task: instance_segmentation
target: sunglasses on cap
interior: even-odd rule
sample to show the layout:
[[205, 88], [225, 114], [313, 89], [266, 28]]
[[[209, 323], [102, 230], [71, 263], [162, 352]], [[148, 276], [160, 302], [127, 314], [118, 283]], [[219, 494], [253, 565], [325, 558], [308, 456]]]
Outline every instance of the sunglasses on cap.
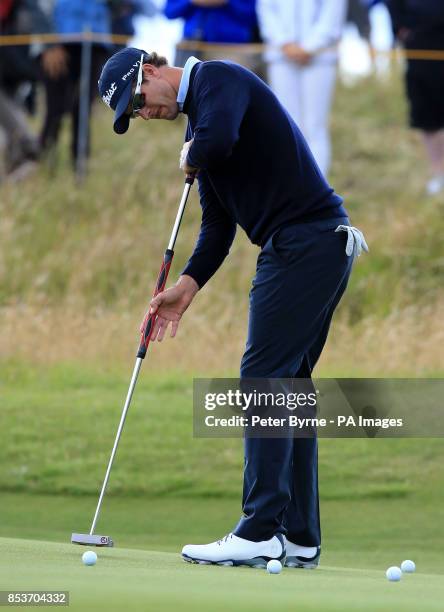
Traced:
[[141, 55], [136, 87], [132, 99], [132, 101], [127, 113], [131, 118], [135, 118], [140, 111], [145, 105], [145, 94], [141, 92], [141, 90], [143, 79], [143, 62], [144, 52]]

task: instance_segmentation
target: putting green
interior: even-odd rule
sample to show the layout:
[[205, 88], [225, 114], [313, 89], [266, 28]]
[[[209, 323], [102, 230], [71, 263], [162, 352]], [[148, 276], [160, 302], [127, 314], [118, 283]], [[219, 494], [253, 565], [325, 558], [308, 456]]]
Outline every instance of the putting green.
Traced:
[[319, 610], [386, 610], [392, 612], [396, 610], [442, 610], [444, 587], [442, 575], [418, 572], [404, 577], [400, 583], [387, 583], [383, 571], [322, 566], [315, 571], [284, 569], [280, 575], [269, 575], [263, 570], [190, 565], [183, 562], [178, 554], [122, 548], [98, 549], [99, 558], [96, 566], [90, 567], [82, 566], [81, 555], [85, 548], [53, 542], [0, 538], [0, 559], [1, 589], [42, 590], [68, 590], [70, 594], [70, 608], [89, 610], [203, 610], [211, 612], [231, 610], [253, 611], [278, 609]]

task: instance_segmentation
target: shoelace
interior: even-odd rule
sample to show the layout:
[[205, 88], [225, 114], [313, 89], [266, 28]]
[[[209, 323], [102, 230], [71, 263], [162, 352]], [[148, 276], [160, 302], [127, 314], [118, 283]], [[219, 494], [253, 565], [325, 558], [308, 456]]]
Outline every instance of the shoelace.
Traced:
[[358, 257], [361, 255], [362, 251], [369, 252], [369, 248], [363, 235], [361, 231], [353, 226], [340, 225], [336, 228], [335, 232], [343, 231], [347, 232], [347, 242], [345, 251], [346, 251], [347, 256], [351, 256], [353, 254], [354, 257]]
[[233, 534], [231, 533], [230, 533], [216, 543], [219, 545], [223, 544], [221, 543], [223, 542], [227, 542], [229, 538], [230, 539], [231, 539]]

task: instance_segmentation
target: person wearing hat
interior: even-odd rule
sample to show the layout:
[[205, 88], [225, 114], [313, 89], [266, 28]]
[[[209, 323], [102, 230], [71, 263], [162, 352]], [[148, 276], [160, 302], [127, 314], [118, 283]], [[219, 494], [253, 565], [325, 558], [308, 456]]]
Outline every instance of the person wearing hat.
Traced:
[[[256, 379], [309, 378], [326, 340], [333, 313], [346, 288], [354, 258], [367, 246], [361, 232], [351, 226], [342, 200], [326, 182], [298, 128], [267, 85], [251, 72], [239, 65], [225, 61], [202, 62], [191, 56], [183, 69], [168, 65], [166, 59], [138, 49], [129, 48], [116, 53], [105, 65], [98, 84], [103, 101], [114, 110], [114, 131], [119, 134], [126, 133], [132, 118], [175, 120], [181, 112], [188, 117], [186, 141], [181, 156], [181, 167], [185, 173], [198, 173], [202, 221], [195, 249], [177, 282], [151, 299], [151, 311], [157, 315], [151, 339], [161, 341], [171, 324], [171, 336], [175, 335], [182, 316], [194, 298], [220, 266], [228, 254], [238, 225], [244, 230], [252, 243], [260, 247], [255, 279], [250, 294], [248, 338], [241, 365], [241, 380]], [[321, 539], [319, 513], [316, 437], [246, 438], [243, 498], [243, 515], [228, 536], [209, 544], [184, 546], [181, 554], [187, 562], [263, 566], [270, 559], [278, 559], [292, 567], [316, 567], [319, 563]]]

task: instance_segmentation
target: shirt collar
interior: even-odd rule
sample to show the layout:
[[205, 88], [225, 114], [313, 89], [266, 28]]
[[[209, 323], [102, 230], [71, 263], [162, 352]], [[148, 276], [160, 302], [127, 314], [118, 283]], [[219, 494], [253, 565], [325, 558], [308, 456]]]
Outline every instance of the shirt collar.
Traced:
[[188, 91], [191, 72], [193, 68], [196, 64], [201, 62], [196, 57], [192, 56], [186, 61], [183, 71], [182, 77], [180, 83], [178, 92], [177, 101], [179, 108], [180, 112], [183, 112], [183, 108], [184, 104]]

